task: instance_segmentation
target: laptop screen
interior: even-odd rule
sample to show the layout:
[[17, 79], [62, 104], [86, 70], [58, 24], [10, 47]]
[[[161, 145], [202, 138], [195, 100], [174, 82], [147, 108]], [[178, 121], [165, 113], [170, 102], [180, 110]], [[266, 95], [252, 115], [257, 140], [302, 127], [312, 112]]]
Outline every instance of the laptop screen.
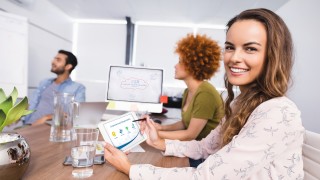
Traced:
[[146, 68], [142, 67], [122, 66], [110, 66], [109, 73], [109, 78], [107, 90], [107, 100], [116, 101], [136, 102], [145, 103], [160, 103], [160, 97], [162, 94], [163, 70], [161, 69]]
[[74, 127], [88, 127], [92, 126], [93, 127], [97, 127], [98, 124], [101, 120], [103, 115], [106, 111], [106, 108], [108, 104], [108, 102], [83, 102], [79, 103], [79, 112], [78, 112], [76, 117], [74, 120]]

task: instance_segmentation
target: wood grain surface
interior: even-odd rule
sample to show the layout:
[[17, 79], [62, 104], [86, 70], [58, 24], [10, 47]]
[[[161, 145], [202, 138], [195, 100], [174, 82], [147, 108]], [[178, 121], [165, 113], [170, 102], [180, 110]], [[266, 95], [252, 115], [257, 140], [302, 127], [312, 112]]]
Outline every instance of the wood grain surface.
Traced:
[[[64, 166], [63, 162], [66, 156], [70, 155], [70, 152], [72, 144], [71, 142], [49, 142], [50, 127], [47, 123], [39, 125], [27, 127], [17, 130], [17, 132], [23, 136], [27, 141], [31, 150], [31, 158], [29, 166], [23, 177], [26, 180], [40, 180], [63, 179], [63, 180], [74, 179], [72, 176], [72, 166]], [[189, 166], [188, 158], [168, 157], [163, 156], [160, 151], [153, 148], [142, 142], [141, 146], [147, 151], [143, 153], [131, 153], [127, 156], [132, 164], [152, 164], [161, 167], [182, 167]], [[93, 165], [94, 173], [89, 179], [120, 179], [122, 180], [129, 179], [128, 176], [116, 170], [116, 169], [106, 162], [104, 165]], [[99, 140], [103, 140], [100, 135]]]

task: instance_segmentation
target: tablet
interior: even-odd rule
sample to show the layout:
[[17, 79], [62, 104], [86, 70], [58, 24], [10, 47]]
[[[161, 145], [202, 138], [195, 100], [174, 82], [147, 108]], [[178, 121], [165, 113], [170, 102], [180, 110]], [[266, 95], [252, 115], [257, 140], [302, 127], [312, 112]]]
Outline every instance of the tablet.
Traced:
[[101, 122], [98, 126], [101, 133], [105, 141], [106, 141], [111, 144], [115, 147], [123, 151], [127, 151], [143, 142], [147, 138], [145, 134], [141, 134], [140, 131], [139, 123], [137, 122], [131, 122], [134, 120], [138, 119], [135, 113], [134, 112], [130, 112], [125, 114], [124, 114], [111, 119], [110, 120]]

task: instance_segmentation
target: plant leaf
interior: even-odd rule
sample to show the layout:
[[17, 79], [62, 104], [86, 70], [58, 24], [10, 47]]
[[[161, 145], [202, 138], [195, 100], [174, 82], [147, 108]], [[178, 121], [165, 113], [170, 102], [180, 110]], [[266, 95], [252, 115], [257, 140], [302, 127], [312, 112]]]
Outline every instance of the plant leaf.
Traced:
[[8, 112], [12, 107], [13, 105], [12, 98], [10, 95], [7, 99], [0, 104], [0, 109], [2, 109], [5, 114], [8, 114]]
[[1, 103], [8, 98], [6, 96], [5, 93], [1, 87], [0, 90], [0, 103]]
[[[2, 109], [0, 109], [0, 127], [1, 127], [6, 118], [6, 114], [4, 113]], [[1, 132], [1, 131], [0, 130], [0, 132]]]
[[23, 99], [12, 108], [8, 111], [7, 116], [4, 122], [0, 128], [3, 126], [6, 126], [12, 123], [21, 118], [21, 115], [22, 117], [24, 113], [28, 106], [28, 101], [27, 97], [24, 97]]
[[37, 110], [24, 110], [22, 117], [23, 116], [28, 115], [36, 111]]
[[18, 96], [18, 92], [15, 86], [14, 88], [10, 95], [12, 98], [13, 105], [14, 105], [16, 101]]

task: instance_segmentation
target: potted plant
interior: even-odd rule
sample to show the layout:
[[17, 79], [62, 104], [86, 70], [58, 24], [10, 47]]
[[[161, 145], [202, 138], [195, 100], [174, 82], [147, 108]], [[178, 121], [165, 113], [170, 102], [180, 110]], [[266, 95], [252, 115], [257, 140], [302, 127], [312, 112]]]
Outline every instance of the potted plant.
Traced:
[[32, 110], [28, 110], [28, 98], [24, 97], [21, 101], [17, 102], [18, 92], [15, 86], [10, 95], [6, 97], [6, 95], [2, 88], [0, 88], [0, 179], [20, 179], [28, 167], [31, 154], [29, 146], [26, 141], [21, 135], [14, 133], [1, 133], [4, 127], [13, 123], [20, 119], [22, 116], [27, 115], [33, 112]]

